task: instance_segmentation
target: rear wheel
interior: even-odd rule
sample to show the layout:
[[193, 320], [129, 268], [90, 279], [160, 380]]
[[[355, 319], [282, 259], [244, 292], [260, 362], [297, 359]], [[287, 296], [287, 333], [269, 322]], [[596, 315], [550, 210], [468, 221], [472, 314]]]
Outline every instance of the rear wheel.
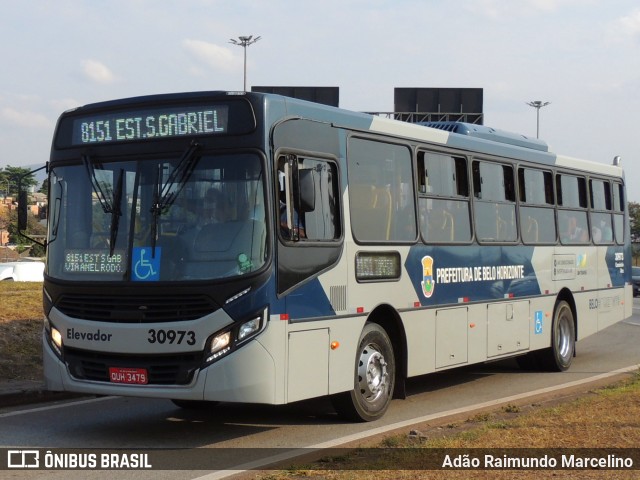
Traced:
[[395, 381], [395, 360], [392, 345], [386, 332], [380, 325], [373, 323], [367, 323], [364, 328], [361, 335], [355, 364], [354, 379], [354, 387], [353, 391], [337, 394], [332, 397], [332, 402], [337, 412], [344, 418], [355, 421], [373, 421], [383, 416], [387, 409], [391, 400]]
[[554, 318], [552, 328], [552, 344], [550, 348], [538, 352], [537, 359], [542, 368], [549, 371], [566, 371], [571, 365], [575, 350], [575, 326], [573, 313], [569, 304], [565, 301], [560, 301], [556, 306], [554, 313]]

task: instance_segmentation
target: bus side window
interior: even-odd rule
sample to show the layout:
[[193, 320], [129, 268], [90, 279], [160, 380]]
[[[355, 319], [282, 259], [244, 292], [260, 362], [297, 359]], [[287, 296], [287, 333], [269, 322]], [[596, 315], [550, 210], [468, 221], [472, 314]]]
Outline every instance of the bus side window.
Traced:
[[474, 215], [477, 235], [480, 241], [495, 242], [515, 242], [518, 236], [516, 227], [515, 208], [515, 184], [512, 166], [483, 161], [473, 161], [474, 195], [476, 199], [474, 205]]
[[338, 182], [337, 167], [335, 163], [329, 160], [298, 157], [290, 155], [281, 158], [278, 173], [279, 218], [280, 234], [284, 240], [301, 241], [322, 241], [335, 240], [341, 236], [341, 226], [338, 197]]
[[564, 244], [584, 244], [589, 242], [590, 234], [588, 226], [587, 209], [587, 195], [586, 182], [585, 178], [566, 174], [558, 174], [556, 178], [558, 201], [558, 222], [561, 242]]
[[553, 177], [551, 172], [530, 168], [520, 168], [518, 172], [519, 194], [520, 201], [521, 237], [525, 244], [548, 244], [555, 243], [557, 237], [554, 210], [555, 204], [553, 192]]
[[604, 180], [590, 179], [590, 196], [591, 210], [590, 215], [592, 236], [595, 244], [613, 244], [612, 213], [611, 215], [612, 208], [611, 187], [609, 182]]
[[414, 187], [411, 150], [407, 146], [353, 137], [349, 139], [348, 152], [349, 199], [352, 232], [355, 239], [361, 242], [414, 242], [417, 236]]
[[466, 242], [471, 241], [471, 234], [469, 208], [469, 186], [466, 163], [464, 158], [429, 152], [418, 152], [419, 197], [420, 219], [420, 226], [423, 239], [428, 243]]
[[618, 245], [624, 244], [624, 217], [625, 207], [624, 186], [619, 183], [613, 183], [613, 190], [614, 196], [613, 213], [615, 241]]

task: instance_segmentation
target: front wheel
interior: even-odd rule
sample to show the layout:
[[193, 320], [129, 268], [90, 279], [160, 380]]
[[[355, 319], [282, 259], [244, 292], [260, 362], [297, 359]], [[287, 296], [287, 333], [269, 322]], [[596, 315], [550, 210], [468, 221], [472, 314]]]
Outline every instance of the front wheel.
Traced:
[[393, 349], [391, 342], [385, 330], [376, 323], [367, 323], [364, 328], [360, 337], [355, 365], [354, 378], [354, 387], [353, 391], [337, 394], [332, 397], [332, 402], [338, 414], [347, 419], [354, 421], [372, 421], [382, 417], [390, 404], [394, 387], [396, 370]]
[[554, 313], [554, 318], [552, 328], [552, 344], [550, 348], [538, 352], [538, 362], [545, 370], [552, 371], [566, 371], [571, 365], [575, 350], [575, 326], [573, 313], [569, 304], [565, 301], [560, 301], [556, 306]]

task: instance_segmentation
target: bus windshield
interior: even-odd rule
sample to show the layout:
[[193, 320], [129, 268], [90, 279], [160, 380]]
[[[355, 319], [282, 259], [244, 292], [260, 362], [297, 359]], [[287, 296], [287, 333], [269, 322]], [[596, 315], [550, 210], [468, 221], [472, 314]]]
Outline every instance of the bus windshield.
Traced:
[[264, 266], [266, 254], [266, 237], [264, 179], [261, 161], [256, 154], [212, 155], [190, 149], [174, 158], [138, 159], [117, 159], [83, 157], [77, 164], [53, 167], [50, 174], [51, 217], [48, 242], [48, 274], [52, 277], [65, 280], [119, 281], [145, 281], [213, 280], [252, 273]]

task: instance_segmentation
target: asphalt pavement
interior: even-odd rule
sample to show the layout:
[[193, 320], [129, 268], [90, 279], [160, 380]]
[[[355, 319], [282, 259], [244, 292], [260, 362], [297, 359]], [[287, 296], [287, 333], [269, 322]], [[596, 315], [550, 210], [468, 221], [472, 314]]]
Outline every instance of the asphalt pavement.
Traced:
[[80, 395], [68, 392], [56, 392], [48, 391], [42, 381], [32, 381], [28, 380], [22, 381], [8, 381], [0, 380], [0, 408], [44, 402], [48, 402], [80, 397]]

